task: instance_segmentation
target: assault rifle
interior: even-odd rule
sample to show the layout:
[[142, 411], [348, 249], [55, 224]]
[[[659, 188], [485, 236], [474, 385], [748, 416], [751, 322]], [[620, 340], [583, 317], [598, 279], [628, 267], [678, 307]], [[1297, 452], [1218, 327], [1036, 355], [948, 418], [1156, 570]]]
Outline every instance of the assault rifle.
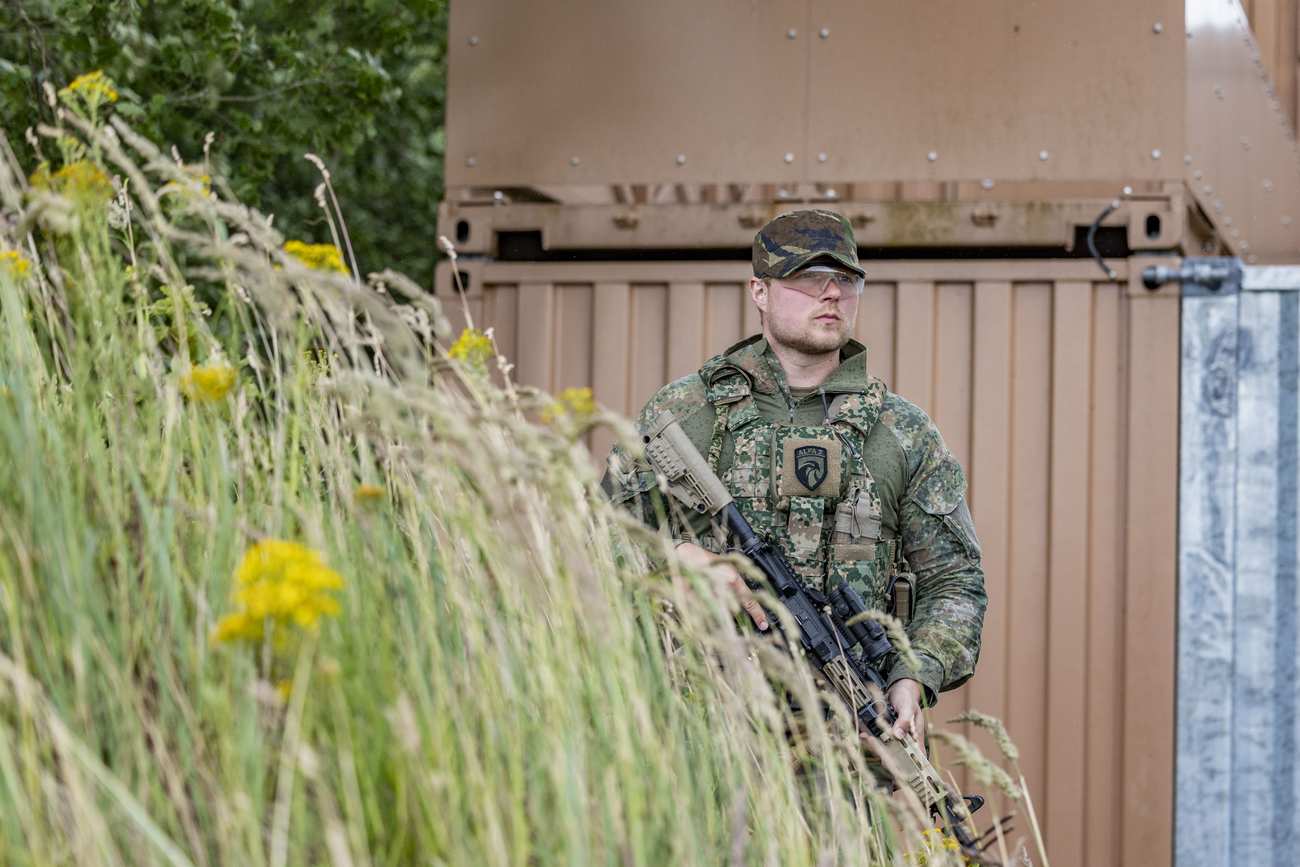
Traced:
[[[858, 591], [843, 582], [824, 595], [802, 585], [779, 548], [756, 533], [734, 503], [733, 498], [670, 413], [664, 413], [643, 437], [646, 456], [657, 473], [663, 476], [673, 497], [688, 508], [723, 522], [739, 549], [766, 578], [772, 592], [784, 604], [798, 625], [799, 645], [856, 716], [861, 728], [876, 738], [888, 762], [938, 823], [945, 825], [967, 857], [985, 863], [983, 851], [995, 839], [991, 831], [976, 839], [965, 823], [970, 813], [982, 806], [985, 800], [976, 794], [958, 798], [944, 782], [910, 734], [898, 739], [891, 732], [897, 715], [883, 698], [886, 683], [878, 667], [893, 645], [880, 623], [864, 617], [868, 609]], [[861, 658], [851, 652], [860, 646]]]

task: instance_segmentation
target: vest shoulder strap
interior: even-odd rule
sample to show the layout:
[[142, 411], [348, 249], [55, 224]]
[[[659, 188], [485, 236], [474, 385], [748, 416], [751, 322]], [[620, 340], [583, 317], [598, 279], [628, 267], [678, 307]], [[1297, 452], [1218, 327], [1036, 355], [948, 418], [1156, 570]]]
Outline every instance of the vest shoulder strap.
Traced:
[[[714, 424], [707, 458], [711, 467], [715, 473], [720, 472], [721, 453], [732, 410], [746, 400], [752, 403], [751, 387], [748, 378], [738, 370], [732, 371], [732, 375], [719, 374], [719, 370], [715, 367], [712, 382], [706, 375], [707, 389], [706, 398], [713, 408], [715, 415]], [[705, 369], [700, 373], [705, 376]]]

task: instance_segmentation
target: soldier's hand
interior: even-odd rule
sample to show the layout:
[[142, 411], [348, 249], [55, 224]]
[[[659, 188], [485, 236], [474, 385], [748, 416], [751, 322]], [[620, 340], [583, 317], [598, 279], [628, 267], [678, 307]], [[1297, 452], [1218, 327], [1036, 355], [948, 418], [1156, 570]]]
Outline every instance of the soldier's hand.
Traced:
[[766, 614], [745, 583], [737, 568], [732, 564], [721, 560], [709, 551], [693, 543], [683, 542], [678, 545], [676, 549], [678, 555], [685, 564], [721, 582], [725, 582], [737, 595], [740, 600], [742, 607], [760, 631], [766, 631], [769, 625]]
[[924, 729], [920, 704], [922, 693], [922, 687], [917, 681], [904, 678], [894, 683], [887, 692], [886, 699], [898, 715], [892, 730], [893, 735], [900, 738], [907, 734], [913, 735], [924, 753], [923, 737]]

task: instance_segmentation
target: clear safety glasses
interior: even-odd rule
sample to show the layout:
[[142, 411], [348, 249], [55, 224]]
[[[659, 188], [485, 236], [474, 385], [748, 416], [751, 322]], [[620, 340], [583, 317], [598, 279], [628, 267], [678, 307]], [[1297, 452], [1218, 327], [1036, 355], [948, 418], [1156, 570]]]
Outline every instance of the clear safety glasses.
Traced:
[[823, 266], [812, 266], [801, 271], [794, 275], [778, 280], [782, 285], [813, 298], [821, 298], [826, 292], [830, 285], [834, 285], [839, 291], [841, 298], [857, 297], [864, 291], [865, 279], [859, 275]]

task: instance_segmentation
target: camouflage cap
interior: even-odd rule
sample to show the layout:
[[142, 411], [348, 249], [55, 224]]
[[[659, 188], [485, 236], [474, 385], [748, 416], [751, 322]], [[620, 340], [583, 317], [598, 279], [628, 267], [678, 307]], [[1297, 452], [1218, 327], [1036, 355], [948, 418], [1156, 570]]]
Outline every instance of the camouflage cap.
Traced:
[[754, 239], [752, 256], [753, 272], [756, 277], [787, 277], [815, 260], [822, 259], [833, 261], [861, 276], [866, 275], [859, 263], [856, 244], [849, 221], [843, 216], [826, 210], [808, 209], [783, 214], [773, 219], [759, 230]]

